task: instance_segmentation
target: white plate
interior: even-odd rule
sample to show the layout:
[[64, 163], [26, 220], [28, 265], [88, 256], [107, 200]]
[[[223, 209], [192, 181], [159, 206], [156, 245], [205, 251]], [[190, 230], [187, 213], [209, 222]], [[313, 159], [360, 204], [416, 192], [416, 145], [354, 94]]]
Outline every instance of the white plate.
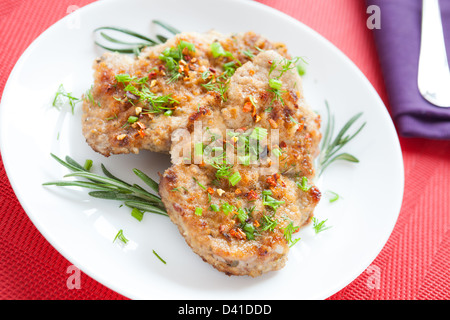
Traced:
[[[85, 273], [117, 292], [133, 299], [324, 299], [340, 290], [361, 274], [382, 249], [394, 226], [401, 206], [404, 182], [402, 157], [396, 132], [384, 105], [369, 82], [348, 58], [321, 36], [296, 20], [270, 8], [251, 1], [207, 0], [177, 1], [173, 0], [157, 1], [140, 0], [122, 1], [109, 0], [93, 3], [66, 17], [48, 29], [30, 46], [19, 60], [9, 78], [2, 97], [1, 116], [1, 147], [4, 164], [11, 183], [24, 209], [38, 229], [57, 250]], [[139, 167], [154, 178], [171, 164], [167, 156], [144, 152], [139, 155], [114, 156], [107, 159], [91, 151], [81, 133], [80, 108], [74, 115], [51, 108], [52, 99], [60, 83], [76, 96], [80, 96], [92, 83], [92, 61], [103, 52], [94, 46], [92, 31], [98, 26], [117, 25], [146, 34], [153, 34], [152, 19], [164, 20], [184, 31], [207, 31], [212, 28], [222, 32], [238, 32], [252, 30], [273, 40], [286, 43], [292, 55], [307, 57], [309, 63], [304, 83], [306, 96], [313, 108], [323, 113], [325, 109], [324, 99], [328, 100], [335, 114], [338, 128], [355, 113], [362, 111], [367, 127], [344, 149], [360, 158], [360, 164], [337, 163], [331, 166], [319, 183], [322, 191], [331, 190], [341, 194], [341, 200], [330, 204], [325, 194], [315, 213], [320, 220], [325, 219], [332, 228], [316, 235], [309, 226], [300, 232], [301, 240], [292, 248], [286, 268], [254, 279], [247, 277], [230, 277], [217, 271], [192, 252], [168, 217], [147, 214], [141, 223], [130, 216], [130, 210], [116, 202], [91, 198], [86, 191], [42, 186], [43, 182], [58, 180], [68, 171], [50, 157], [51, 152], [63, 157], [69, 155], [81, 162], [88, 158], [93, 160], [97, 170], [102, 162], [122, 179], [139, 182], [131, 170]], [[124, 247], [112, 241], [120, 228], [131, 242]], [[152, 249], [166, 260], [166, 265], [157, 259]]]

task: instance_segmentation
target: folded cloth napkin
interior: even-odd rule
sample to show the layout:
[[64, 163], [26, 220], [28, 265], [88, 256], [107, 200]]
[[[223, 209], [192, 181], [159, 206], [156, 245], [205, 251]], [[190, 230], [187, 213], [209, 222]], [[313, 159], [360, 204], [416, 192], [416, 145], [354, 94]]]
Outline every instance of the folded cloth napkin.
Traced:
[[[441, 108], [433, 105], [424, 99], [419, 92], [417, 85], [418, 65], [420, 49], [422, 0], [366, 0], [367, 6], [375, 5], [379, 7], [380, 17], [380, 29], [374, 29], [374, 36], [391, 108], [391, 113], [400, 135], [406, 137], [418, 137], [442, 140], [450, 140], [450, 108]], [[448, 58], [450, 58], [450, 0], [440, 0], [440, 6]]]

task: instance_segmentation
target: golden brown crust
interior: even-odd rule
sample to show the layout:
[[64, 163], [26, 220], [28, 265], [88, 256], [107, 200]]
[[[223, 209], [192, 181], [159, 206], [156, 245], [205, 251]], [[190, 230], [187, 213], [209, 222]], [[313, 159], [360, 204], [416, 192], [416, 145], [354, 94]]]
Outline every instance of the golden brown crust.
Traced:
[[[211, 53], [210, 44], [215, 41], [220, 41], [224, 49], [231, 52], [242, 64], [251, 59], [242, 52], [249, 52], [258, 53], [257, 47], [264, 49], [274, 49], [282, 53], [287, 52], [283, 45], [273, 45], [267, 40], [251, 32], [228, 36], [213, 32], [204, 34], [192, 33], [182, 33], [162, 45], [145, 49], [140, 56], [134, 59], [124, 55], [113, 53], [106, 53], [94, 62], [94, 83], [91, 91], [91, 98], [85, 97], [83, 104], [83, 116], [82, 120], [83, 132], [87, 142], [94, 150], [106, 156], [113, 154], [136, 153], [143, 149], [158, 152], [169, 153], [171, 144], [170, 136], [175, 129], [188, 126], [192, 115], [196, 113], [199, 107], [206, 107], [218, 108], [221, 102], [214, 93], [209, 92], [201, 85], [207, 83], [209, 79], [204, 79], [204, 74], [207, 70], [213, 74], [222, 74], [224, 58], [214, 58]], [[174, 104], [173, 114], [169, 117], [164, 116], [163, 112], [146, 114], [144, 112], [137, 114], [135, 108], [148, 109], [148, 106], [134, 99], [124, 91], [124, 85], [117, 82], [115, 75], [126, 74], [136, 78], [148, 77], [151, 90], [156, 96], [165, 96], [169, 95], [179, 103]], [[179, 80], [171, 82], [164, 62], [158, 58], [164, 49], [176, 46], [182, 40], [195, 44], [195, 52], [189, 52], [189, 58], [180, 65], [181, 71]], [[127, 125], [127, 121], [130, 116], [138, 116], [142, 126]]]
[[[294, 180], [280, 175], [275, 179], [269, 179], [273, 176], [260, 175], [257, 170], [252, 170], [245, 166], [237, 166], [233, 169], [240, 171], [242, 179], [236, 186], [232, 186], [225, 180], [217, 181], [214, 168], [206, 165], [201, 166], [193, 165], [174, 165], [165, 172], [160, 183], [160, 193], [170, 218], [176, 225], [190, 247], [206, 261], [219, 270], [231, 275], [243, 275], [258, 276], [269, 271], [278, 270], [285, 265], [290, 244], [286, 236], [286, 229], [291, 223], [295, 230], [309, 222], [314, 209], [320, 198], [315, 186], [304, 192], [298, 188]], [[254, 226], [254, 239], [249, 239], [243, 229], [243, 224], [238, 217], [238, 209], [244, 209], [248, 214], [247, 222]], [[265, 205], [263, 191], [270, 191], [272, 197], [284, 203], [275, 210]], [[234, 207], [233, 211], [226, 213], [222, 210], [214, 211], [211, 206], [221, 207], [224, 203]], [[267, 218], [277, 222], [273, 230], [264, 229], [267, 224]], [[202, 209], [201, 216], [194, 213], [198, 207]]]

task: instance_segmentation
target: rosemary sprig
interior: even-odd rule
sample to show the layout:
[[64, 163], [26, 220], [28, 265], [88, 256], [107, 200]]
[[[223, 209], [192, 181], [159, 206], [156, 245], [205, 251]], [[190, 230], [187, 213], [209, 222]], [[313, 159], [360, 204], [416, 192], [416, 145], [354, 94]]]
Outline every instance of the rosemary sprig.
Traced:
[[358, 113], [348, 120], [346, 124], [343, 126], [334, 139], [333, 140], [333, 135], [335, 123], [334, 115], [331, 115], [329, 105], [327, 101], [325, 101], [327, 110], [327, 123], [324, 134], [321, 148], [321, 152], [319, 157], [318, 170], [320, 176], [329, 165], [338, 160], [342, 160], [356, 163], [360, 161], [354, 156], [348, 153], [343, 153], [335, 154], [340, 150], [349, 142], [359, 134], [366, 124], [365, 121], [352, 135], [346, 133], [350, 128], [362, 115], [362, 113]]
[[[166, 36], [159, 34], [156, 35], [156, 40], [131, 30], [119, 27], [111, 26], [104, 26], [98, 28], [93, 31], [95, 32], [99, 32], [100, 36], [109, 43], [115, 45], [119, 45], [122, 47], [112, 47], [108, 45], [104, 45], [95, 40], [95, 44], [104, 49], [109, 51], [121, 53], [126, 54], [132, 54], [139, 55], [142, 49], [146, 47], [158, 45], [166, 42], [168, 38]], [[180, 31], [173, 27], [161, 21], [157, 20], [152, 20], [153, 23], [160, 26], [169, 32], [174, 35], [180, 33]], [[134, 41], [127, 41], [119, 39], [108, 34], [104, 32], [102, 32], [106, 30], [112, 31], [135, 39]]]
[[[101, 166], [104, 176], [90, 172], [69, 156], [65, 156], [65, 161], [53, 154], [50, 155], [62, 165], [73, 171], [63, 177], [69, 177], [81, 179], [79, 180], [68, 180], [47, 182], [42, 185], [47, 186], [53, 185], [66, 187], [71, 186], [87, 188], [93, 190], [88, 193], [92, 197], [104, 199], [122, 201], [127, 206], [133, 209], [135, 208], [141, 211], [146, 212], [154, 213], [167, 216], [167, 213], [160, 197], [146, 190], [138, 184], [130, 184], [116, 177], [102, 164]], [[137, 168], [132, 171], [149, 187], [155, 192], [158, 192], [158, 183]]]

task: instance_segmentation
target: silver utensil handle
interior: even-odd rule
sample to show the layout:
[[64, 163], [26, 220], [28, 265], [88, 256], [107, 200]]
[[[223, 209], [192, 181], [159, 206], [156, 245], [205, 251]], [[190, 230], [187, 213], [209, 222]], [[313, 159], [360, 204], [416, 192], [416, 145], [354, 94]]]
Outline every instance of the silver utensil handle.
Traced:
[[439, 0], [423, 0], [422, 24], [421, 47], [420, 51], [418, 85], [421, 93], [425, 99], [438, 106], [443, 107], [450, 107], [450, 74], [446, 51], [441, 17], [439, 4]]

